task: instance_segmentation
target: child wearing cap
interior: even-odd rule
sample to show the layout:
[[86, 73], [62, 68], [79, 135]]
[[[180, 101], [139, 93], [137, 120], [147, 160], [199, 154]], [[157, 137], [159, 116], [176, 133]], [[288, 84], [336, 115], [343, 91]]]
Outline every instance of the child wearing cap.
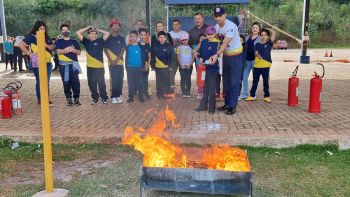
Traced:
[[176, 53], [177, 55], [177, 59], [180, 65], [179, 69], [181, 78], [180, 85], [181, 83], [182, 97], [184, 98], [188, 98], [190, 97], [191, 83], [191, 77], [193, 69], [193, 64], [195, 59], [193, 55], [193, 51], [191, 47], [189, 45], [189, 35], [187, 32], [181, 36], [181, 45], [177, 47]]
[[200, 104], [196, 111], [207, 111], [211, 114], [215, 113], [216, 103], [215, 95], [216, 91], [216, 84], [217, 78], [219, 71], [219, 65], [218, 61], [214, 62], [210, 57], [216, 54], [220, 46], [220, 40], [215, 37], [216, 31], [214, 26], [208, 26], [206, 30], [207, 39], [203, 40], [200, 45], [198, 49], [197, 49], [199, 53], [200, 63], [205, 63], [206, 67], [205, 83], [203, 91], [203, 96], [201, 100]]

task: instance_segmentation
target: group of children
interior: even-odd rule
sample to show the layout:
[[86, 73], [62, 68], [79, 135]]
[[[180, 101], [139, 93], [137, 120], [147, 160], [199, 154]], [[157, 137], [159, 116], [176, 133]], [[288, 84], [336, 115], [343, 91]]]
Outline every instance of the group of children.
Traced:
[[[111, 103], [123, 103], [122, 94], [124, 67], [124, 62], [127, 74], [128, 90], [128, 103], [133, 102], [137, 94], [139, 102], [144, 102], [145, 98], [149, 99], [148, 88], [148, 77], [150, 69], [154, 70], [156, 75], [156, 89], [158, 98], [174, 98], [174, 90], [171, 86], [171, 73], [179, 67], [182, 98], [190, 98], [193, 66], [205, 66], [205, 79], [204, 86], [197, 89], [203, 89], [199, 106], [195, 111], [207, 111], [212, 114], [216, 108], [216, 101], [217, 85], [221, 77], [219, 73], [220, 68], [219, 61], [213, 61], [212, 57], [217, 53], [222, 42], [218, 37], [215, 26], [208, 26], [204, 34], [200, 35], [200, 43], [194, 48], [189, 45], [189, 34], [186, 32], [181, 35], [180, 42], [176, 47], [166, 39], [170, 36], [164, 31], [157, 31], [155, 44], [149, 45], [149, 37], [145, 27], [130, 31], [126, 43], [125, 38], [119, 35], [120, 23], [118, 19], [113, 19], [110, 24], [111, 32], [104, 31], [90, 26], [77, 31], [76, 35], [86, 49], [88, 86], [91, 92], [92, 104], [97, 103], [100, 97], [103, 103], [108, 103], [104, 74], [103, 51], [107, 55], [111, 79]], [[249, 95], [241, 94], [240, 99], [253, 102], [256, 98], [256, 92], [260, 76], [264, 79], [264, 101], [271, 102], [269, 90], [269, 71], [272, 63], [271, 56], [272, 43], [275, 38], [275, 32], [270, 29], [259, 30], [258, 36], [245, 38], [241, 35], [241, 43], [243, 48], [241, 86], [246, 74], [247, 61], [254, 65], [253, 74], [253, 84]], [[79, 97], [80, 93], [80, 84], [78, 75], [81, 71], [77, 57], [80, 53], [79, 43], [69, 37], [70, 29], [68, 25], [62, 25], [60, 29], [62, 36], [55, 44], [58, 55], [60, 72], [68, 105], [76, 104], [80, 105]], [[32, 55], [36, 48], [36, 40], [31, 41], [27, 35], [20, 47], [25, 54]], [[36, 25], [34, 29], [46, 28], [45, 23]], [[34, 43], [31, 47], [32, 52], [26, 50], [23, 44], [28, 45]], [[40, 104], [40, 93], [37, 86], [38, 103]], [[102, 33], [104, 37], [98, 38], [98, 32]], [[82, 35], [86, 30], [88, 37]], [[48, 46], [52, 46], [52, 42], [47, 42]], [[48, 54], [53, 48], [47, 48]], [[52, 67], [48, 59], [48, 67]], [[29, 35], [35, 38], [33, 33]], [[258, 25], [254, 22], [253, 27]]]

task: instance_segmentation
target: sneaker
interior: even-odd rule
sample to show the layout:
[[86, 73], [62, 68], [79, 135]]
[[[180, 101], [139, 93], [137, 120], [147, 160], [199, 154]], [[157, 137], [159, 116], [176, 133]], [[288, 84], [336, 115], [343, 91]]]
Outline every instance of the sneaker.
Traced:
[[204, 94], [198, 94], [197, 97], [197, 99], [202, 99], [203, 95]]
[[119, 102], [117, 98], [115, 97], [114, 96], [111, 100], [111, 103], [114, 104], [118, 104]]
[[[41, 106], [41, 102], [42, 101], [38, 100], [38, 106], [42, 107]], [[53, 106], [54, 105], [50, 100], [49, 102], [49, 106]]]
[[248, 101], [255, 101], [256, 99], [256, 97], [253, 97], [249, 96], [245, 99], [243, 100]]
[[119, 104], [120, 104], [124, 102], [122, 97], [121, 96], [116, 98], [117, 99]]
[[232, 115], [236, 113], [236, 110], [231, 108], [226, 111], [226, 115]]
[[240, 98], [238, 99], [242, 100], [243, 98], [243, 100], [247, 99], [247, 96], [244, 96], [242, 95], [238, 97]]
[[74, 104], [80, 106], [81, 104], [79, 100], [79, 98], [74, 98]]
[[72, 106], [73, 105], [73, 101], [72, 98], [66, 98], [67, 104], [67, 106]]
[[228, 106], [224, 105], [222, 106], [217, 108], [218, 111], [223, 111], [228, 110], [231, 108]]
[[183, 98], [186, 98], [188, 96], [186, 95], [182, 95]]
[[270, 103], [271, 103], [271, 99], [269, 97], [265, 97], [264, 100], [265, 102]]
[[127, 101], [127, 103], [130, 103], [134, 101], [134, 99], [133, 98], [129, 98]]
[[94, 105], [98, 103], [98, 99], [94, 99], [91, 101], [91, 105]]
[[192, 97], [190, 95], [186, 95], [187, 99], [188, 98]]
[[108, 104], [108, 99], [105, 99], [103, 100], [102, 101], [103, 104]]

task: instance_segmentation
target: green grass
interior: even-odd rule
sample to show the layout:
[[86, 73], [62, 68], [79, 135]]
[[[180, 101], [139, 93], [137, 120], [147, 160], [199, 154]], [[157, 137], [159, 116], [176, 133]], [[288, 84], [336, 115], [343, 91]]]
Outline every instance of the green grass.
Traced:
[[[243, 147], [248, 151], [254, 177], [253, 183], [254, 187], [254, 196], [350, 196], [350, 151], [339, 151], [336, 145], [317, 146], [311, 145], [302, 145], [297, 147], [280, 149]], [[111, 157], [119, 157], [120, 153], [124, 155], [117, 163], [105, 168], [99, 169], [90, 174], [78, 176], [68, 183], [62, 183], [56, 182], [54, 187], [68, 189], [70, 196], [76, 197], [81, 196], [139, 196], [139, 174], [141, 163], [141, 156], [129, 148], [121, 145], [95, 145], [54, 145], [53, 149], [56, 162], [73, 160], [78, 157], [83, 157], [88, 154], [91, 158], [101, 160], [107, 160]], [[6, 147], [0, 147], [0, 166], [9, 160], [26, 161], [40, 161], [42, 156], [42, 152], [35, 150], [36, 144], [25, 144], [22, 148], [15, 150], [11, 150]], [[40, 185], [20, 185], [14, 188], [12, 195], [20, 197], [29, 196], [44, 189], [44, 184]], [[179, 194], [171, 192], [146, 191], [147, 196], [161, 196], [202, 197], [207, 195], [197, 194]], [[332, 152], [331, 156], [327, 151]], [[0, 169], [0, 178], [2, 173]]]

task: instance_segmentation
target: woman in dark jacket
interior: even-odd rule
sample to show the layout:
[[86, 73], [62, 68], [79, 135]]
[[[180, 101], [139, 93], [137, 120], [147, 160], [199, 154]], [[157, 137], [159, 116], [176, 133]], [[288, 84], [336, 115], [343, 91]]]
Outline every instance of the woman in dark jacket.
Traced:
[[[160, 21], [159, 20], [156, 24], [156, 32], [151, 38], [151, 46], [152, 48], [156, 46], [158, 43], [158, 32], [162, 32], [161, 31], [165, 32], [164, 27], [164, 23]], [[166, 36], [167, 42], [172, 43], [172, 38], [170, 34], [168, 33], [166, 33]]]

